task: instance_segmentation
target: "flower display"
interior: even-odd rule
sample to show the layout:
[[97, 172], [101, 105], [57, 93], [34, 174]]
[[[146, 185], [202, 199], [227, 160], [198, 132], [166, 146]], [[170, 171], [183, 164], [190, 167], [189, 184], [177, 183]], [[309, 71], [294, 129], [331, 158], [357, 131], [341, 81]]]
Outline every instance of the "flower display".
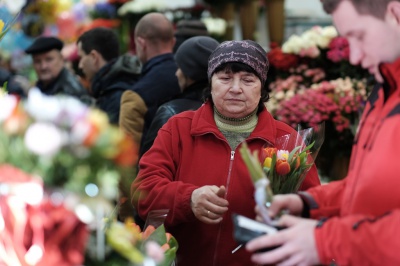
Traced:
[[9, 165], [0, 165], [0, 261], [1, 265], [9, 266], [20, 265], [34, 265], [38, 266], [53, 265], [60, 265], [64, 266], [75, 265], [79, 265], [83, 264], [85, 247], [89, 232], [87, 226], [79, 219], [77, 214], [70, 210], [55, 200], [45, 196], [41, 180], [18, 169]]
[[163, 1], [157, 0], [133, 0], [135, 1], [131, 1], [127, 2], [121, 6], [118, 10], [118, 15], [123, 16], [133, 13], [141, 14], [150, 12], [155, 11], [162, 11], [166, 10], [168, 6], [166, 1], [164, 0]]
[[0, 96], [0, 159], [0, 164], [10, 164], [29, 173], [40, 176], [47, 187], [63, 187], [70, 191], [78, 193], [85, 193], [85, 187], [89, 184], [95, 184], [103, 196], [110, 199], [115, 199], [118, 193], [119, 171], [128, 168], [132, 168], [136, 162], [135, 152], [136, 148], [132, 140], [117, 127], [111, 126], [105, 113], [99, 110], [90, 108], [74, 98], [66, 96], [45, 96], [37, 89], [30, 90], [27, 100], [23, 101], [12, 95], [6, 95]]
[[[326, 122], [326, 145], [320, 150], [323, 155], [319, 157], [318, 167], [323, 177], [331, 174], [329, 168], [335, 158], [324, 158], [335, 155], [342, 155], [349, 156], [355, 131], [359, 120], [359, 115], [362, 111], [373, 82], [370, 74], [359, 65], [352, 65], [349, 61], [349, 44], [346, 38], [339, 35], [333, 26], [323, 27], [315, 26], [300, 35], [292, 35], [281, 47], [272, 46], [268, 56], [270, 63], [269, 79], [270, 99], [266, 104], [267, 108], [275, 118], [295, 127], [299, 124], [303, 127], [312, 127], [322, 122]], [[332, 176], [333, 180], [342, 178]]]
[[107, 241], [112, 248], [135, 265], [147, 265], [168, 266], [172, 264], [175, 258], [178, 247], [178, 244], [175, 238], [170, 234], [165, 231], [164, 225], [161, 225], [156, 228], [152, 225], [148, 225], [144, 231], [142, 232], [139, 226], [134, 223], [130, 220], [126, 220], [125, 223], [114, 221], [111, 222], [106, 230]]
[[205, 17], [201, 19], [206, 26], [207, 30], [211, 36], [217, 39], [219, 39], [225, 34], [227, 27], [227, 23], [224, 19], [220, 18], [209, 17]]

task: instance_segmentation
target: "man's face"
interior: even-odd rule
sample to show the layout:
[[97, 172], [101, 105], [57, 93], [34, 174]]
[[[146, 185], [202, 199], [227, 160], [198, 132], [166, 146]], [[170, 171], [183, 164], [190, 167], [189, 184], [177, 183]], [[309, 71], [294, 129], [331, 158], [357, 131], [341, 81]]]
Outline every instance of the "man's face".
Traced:
[[385, 62], [392, 62], [400, 56], [400, 47], [398, 43], [400, 36], [400, 28], [394, 13], [388, 12], [383, 20], [377, 18], [371, 15], [362, 15], [358, 13], [350, 1], [342, 1], [332, 15], [333, 21], [339, 33], [348, 39], [350, 47], [350, 62], [353, 64], [360, 64], [363, 68], [368, 69], [371, 74], [373, 74], [378, 81], [382, 81], [378, 68], [379, 64]]
[[78, 54], [80, 59], [78, 67], [81, 69], [85, 76], [90, 83], [97, 72], [97, 70], [95, 66], [94, 57], [91, 53], [87, 54], [83, 51], [81, 42], [79, 42], [78, 45]]
[[33, 65], [36, 72], [39, 80], [45, 84], [52, 82], [58, 76], [62, 69], [64, 65], [64, 61], [61, 54], [59, 50], [55, 49], [47, 52], [32, 55], [33, 61]]

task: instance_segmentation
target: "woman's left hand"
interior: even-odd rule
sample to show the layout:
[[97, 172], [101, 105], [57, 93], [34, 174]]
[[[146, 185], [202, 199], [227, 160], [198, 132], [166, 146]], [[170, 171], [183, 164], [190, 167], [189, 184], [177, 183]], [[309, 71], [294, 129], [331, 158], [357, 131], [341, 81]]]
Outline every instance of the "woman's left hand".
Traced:
[[219, 187], [215, 186], [203, 186], [193, 191], [191, 198], [191, 204], [192, 210], [197, 219], [205, 223], [212, 224], [216, 224], [222, 221], [222, 217], [227, 210], [229, 203], [224, 197], [226, 190], [224, 186]]

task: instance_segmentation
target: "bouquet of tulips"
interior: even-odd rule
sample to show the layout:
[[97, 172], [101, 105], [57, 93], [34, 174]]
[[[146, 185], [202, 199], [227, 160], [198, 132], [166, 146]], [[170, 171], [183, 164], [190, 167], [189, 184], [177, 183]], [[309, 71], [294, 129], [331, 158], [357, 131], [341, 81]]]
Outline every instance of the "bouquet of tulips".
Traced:
[[0, 165], [0, 265], [5, 266], [12, 266], [19, 265], [24, 266], [33, 265], [37, 266], [56, 265], [66, 266], [69, 265], [82, 265], [84, 258], [84, 254], [86, 243], [89, 233], [87, 225], [81, 220], [82, 216], [79, 207], [72, 211], [56, 200], [45, 195], [42, 180], [10, 165]]
[[243, 144], [240, 150], [243, 159], [249, 170], [250, 174], [255, 186], [255, 198], [256, 202], [262, 209], [262, 215], [265, 221], [269, 220], [265, 207], [268, 207], [272, 202], [274, 194], [280, 194], [293, 193], [297, 191], [301, 185], [308, 171], [312, 166], [324, 139], [324, 123], [315, 127], [299, 130], [296, 132], [279, 137], [275, 142], [275, 147], [264, 147], [261, 152], [257, 151], [251, 153], [246, 143]]
[[313, 128], [308, 128], [292, 134], [285, 135], [277, 139], [274, 147], [267, 147], [262, 150], [263, 169], [270, 182], [272, 192], [276, 194], [284, 194], [296, 192], [300, 187], [308, 171], [312, 166], [315, 160], [324, 138], [324, 128], [323, 124]]

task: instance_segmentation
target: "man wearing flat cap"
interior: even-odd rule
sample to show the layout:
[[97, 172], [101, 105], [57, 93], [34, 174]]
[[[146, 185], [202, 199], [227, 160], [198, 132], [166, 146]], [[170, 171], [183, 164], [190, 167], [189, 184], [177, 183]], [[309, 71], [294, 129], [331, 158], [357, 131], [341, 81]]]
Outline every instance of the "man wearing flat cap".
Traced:
[[49, 95], [64, 94], [70, 95], [78, 98], [87, 103], [89, 102], [89, 97], [86, 91], [75, 76], [64, 66], [64, 60], [61, 53], [61, 49], [63, 48], [63, 42], [57, 38], [53, 37], [38, 37], [32, 44], [32, 45], [25, 50], [26, 53], [31, 55], [33, 60], [33, 66], [38, 77], [38, 80], [35, 85], [45, 94]]

